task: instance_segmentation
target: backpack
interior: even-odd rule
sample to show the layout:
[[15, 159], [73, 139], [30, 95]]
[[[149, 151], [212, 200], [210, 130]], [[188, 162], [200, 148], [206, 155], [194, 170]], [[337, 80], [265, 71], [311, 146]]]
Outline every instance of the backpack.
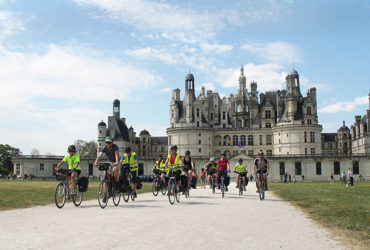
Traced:
[[136, 185], [137, 184], [136, 188], [138, 189], [142, 189], [143, 185], [141, 182], [141, 178], [137, 176], [135, 180]]
[[82, 177], [78, 179], [78, 186], [79, 192], [86, 192], [87, 190], [89, 181], [87, 177]]

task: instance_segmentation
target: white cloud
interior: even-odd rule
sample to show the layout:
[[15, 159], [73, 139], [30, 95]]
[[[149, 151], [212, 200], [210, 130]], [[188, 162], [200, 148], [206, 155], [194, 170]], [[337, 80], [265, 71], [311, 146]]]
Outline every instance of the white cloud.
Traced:
[[368, 96], [364, 96], [362, 97], [358, 97], [356, 98], [352, 101], [339, 101], [335, 103], [329, 104], [321, 108], [319, 108], [318, 112], [323, 113], [333, 113], [348, 112], [353, 111], [356, 107], [357, 106], [368, 104], [369, 102]]
[[144, 60], [158, 60], [164, 62], [168, 64], [176, 64], [180, 62], [177, 57], [179, 57], [175, 54], [172, 54], [167, 51], [167, 49], [156, 49], [152, 47], [148, 46], [148, 47], [136, 49], [129, 50], [129, 49], [124, 50], [124, 54], [134, 57], [135, 59]]
[[171, 92], [171, 88], [170, 88], [166, 87], [168, 88], [163, 88], [159, 91], [164, 93]]
[[222, 53], [227, 51], [231, 51], [233, 48], [233, 46], [231, 45], [215, 44], [217, 43], [212, 44], [208, 43], [202, 43], [200, 46], [203, 51], [207, 54], [211, 52], [218, 53]]
[[242, 49], [262, 58], [263, 58], [269, 62], [274, 62], [293, 63], [293, 61], [298, 62], [302, 62], [301, 56], [301, 52], [297, 46], [293, 44], [281, 41], [275, 41], [277, 42], [265, 43], [249, 43], [241, 46], [241, 50]]
[[12, 12], [6, 11], [0, 11], [0, 40], [5, 38], [6, 37], [14, 35], [24, 30], [23, 22]]

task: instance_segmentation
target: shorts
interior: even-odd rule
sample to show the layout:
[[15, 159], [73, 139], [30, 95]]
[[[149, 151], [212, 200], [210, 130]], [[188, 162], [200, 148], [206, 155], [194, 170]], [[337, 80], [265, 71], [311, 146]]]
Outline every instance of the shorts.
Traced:
[[247, 173], [245, 172], [241, 173], [236, 173], [238, 174], [242, 177], [246, 177]]
[[130, 171], [132, 178], [132, 182], [135, 183], [136, 183], [137, 171], [136, 170], [134, 171]]
[[266, 174], [267, 172], [267, 170], [257, 170], [256, 173], [259, 174], [263, 173]]
[[207, 171], [207, 175], [209, 176], [215, 174], [217, 171], [214, 169], [210, 169], [212, 170]]
[[176, 180], [176, 181], [180, 181], [181, 177], [181, 171], [176, 171], [175, 173], [174, 171], [174, 176]]
[[[77, 174], [78, 177], [81, 173], [81, 170], [76, 170]], [[69, 170], [68, 172], [68, 176], [71, 176], [72, 174], [72, 170]]]
[[204, 184], [206, 180], [205, 178], [203, 179], [201, 179], [201, 183]]

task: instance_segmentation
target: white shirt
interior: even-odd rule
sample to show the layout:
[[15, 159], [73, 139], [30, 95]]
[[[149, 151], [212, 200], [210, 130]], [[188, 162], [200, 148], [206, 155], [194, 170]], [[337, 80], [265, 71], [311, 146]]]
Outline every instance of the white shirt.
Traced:
[[353, 177], [353, 175], [352, 171], [348, 171], [348, 175], [349, 177]]

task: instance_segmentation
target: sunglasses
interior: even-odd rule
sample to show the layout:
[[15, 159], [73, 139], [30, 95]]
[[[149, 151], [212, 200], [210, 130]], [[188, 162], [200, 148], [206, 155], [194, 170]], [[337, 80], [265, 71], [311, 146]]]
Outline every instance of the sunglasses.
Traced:
[[112, 142], [106, 142], [106, 144], [112, 144]]

